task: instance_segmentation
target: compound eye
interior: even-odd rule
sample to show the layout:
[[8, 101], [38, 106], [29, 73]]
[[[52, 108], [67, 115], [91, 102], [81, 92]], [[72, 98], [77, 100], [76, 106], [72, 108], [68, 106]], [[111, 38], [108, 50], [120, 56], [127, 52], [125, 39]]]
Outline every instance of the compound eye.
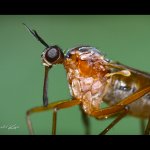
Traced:
[[49, 48], [48, 48], [45, 54], [45, 57], [48, 62], [52, 63], [56, 61], [59, 57], [60, 53], [60, 51], [58, 47], [51, 47]]

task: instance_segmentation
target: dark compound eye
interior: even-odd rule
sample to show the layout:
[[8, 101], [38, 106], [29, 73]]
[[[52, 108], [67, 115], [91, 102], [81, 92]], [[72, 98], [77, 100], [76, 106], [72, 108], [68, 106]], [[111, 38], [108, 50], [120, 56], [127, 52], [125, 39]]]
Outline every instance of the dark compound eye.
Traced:
[[45, 54], [45, 58], [48, 62], [53, 63], [63, 56], [63, 54], [61, 50], [58, 46], [52, 46], [49, 48], [47, 48], [47, 50]]
[[57, 57], [58, 53], [58, 50], [55, 48], [51, 48], [51, 49], [47, 51], [47, 55], [48, 57], [53, 59], [53, 58]]

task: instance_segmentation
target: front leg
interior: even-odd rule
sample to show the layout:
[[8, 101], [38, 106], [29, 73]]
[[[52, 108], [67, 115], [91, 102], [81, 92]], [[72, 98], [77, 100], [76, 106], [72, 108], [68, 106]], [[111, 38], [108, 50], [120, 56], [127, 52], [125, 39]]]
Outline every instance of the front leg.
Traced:
[[44, 107], [46, 106], [41, 106], [33, 108], [31, 108], [31, 109], [27, 111], [26, 115], [27, 119], [27, 124], [29, 131], [30, 134], [33, 134], [34, 133], [32, 127], [31, 121], [30, 119], [30, 115], [34, 113], [43, 112], [49, 110], [53, 110], [53, 117], [52, 134], [56, 134], [56, 125], [57, 119], [56, 121], [57, 116], [57, 112], [58, 110], [67, 108], [72, 107], [76, 105], [78, 105], [82, 102], [79, 100], [63, 100], [65, 101], [61, 101], [48, 104], [48, 106]]
[[91, 129], [89, 117], [84, 111], [85, 110], [83, 110], [81, 105], [79, 105], [79, 108], [81, 112], [82, 121], [84, 125], [85, 129], [85, 134], [88, 135], [89, 135], [91, 131], [90, 132]]

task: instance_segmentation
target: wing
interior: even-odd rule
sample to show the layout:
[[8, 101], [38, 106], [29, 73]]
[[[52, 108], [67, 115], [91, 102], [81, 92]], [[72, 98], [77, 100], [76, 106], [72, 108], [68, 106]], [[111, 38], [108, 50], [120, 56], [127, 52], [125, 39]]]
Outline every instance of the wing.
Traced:
[[123, 64], [119, 62], [111, 62], [110, 65], [115, 68], [122, 69], [127, 69], [131, 71], [131, 72], [136, 74], [141, 75], [147, 78], [150, 78], [150, 73], [147, 73], [147, 72], [136, 69]]

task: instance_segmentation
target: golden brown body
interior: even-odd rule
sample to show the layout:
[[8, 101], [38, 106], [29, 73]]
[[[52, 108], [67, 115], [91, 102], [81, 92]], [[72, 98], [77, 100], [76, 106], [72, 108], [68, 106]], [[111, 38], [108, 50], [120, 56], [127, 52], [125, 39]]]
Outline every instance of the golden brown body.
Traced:
[[107, 82], [107, 77], [104, 76], [110, 71], [108, 67], [104, 67], [104, 64], [108, 63], [106, 62], [108, 61], [103, 60], [101, 54], [100, 56], [98, 52], [92, 50], [92, 46], [90, 51], [90, 47], [78, 47], [72, 50], [73, 51], [70, 50], [68, 55], [65, 59], [64, 64], [64, 66], [67, 72], [67, 76], [71, 94], [75, 99], [79, 99], [82, 103], [83, 108], [86, 113], [92, 116], [92, 112], [96, 110], [99, 110], [100, 104], [102, 103], [102, 99], [106, 92]]
[[[112, 75], [109, 79], [106, 74], [118, 72], [119, 69], [108, 67], [109, 62], [105, 60], [103, 55], [102, 55], [91, 47], [82, 46], [84, 47], [78, 47], [74, 49], [69, 51], [66, 58], [65, 57], [64, 65], [67, 72], [67, 76], [69, 84], [71, 94], [73, 97], [82, 101], [82, 105], [85, 112], [90, 115], [93, 115], [93, 112], [101, 109], [101, 103], [104, 102], [108, 103], [111, 106], [116, 104], [125, 98], [139, 90], [150, 85], [150, 75], [148, 74], [123, 65], [118, 65], [130, 71], [131, 75], [127, 76], [116, 74]], [[128, 105], [129, 114], [139, 117], [146, 118], [150, 116], [150, 94], [146, 94], [138, 100]]]

